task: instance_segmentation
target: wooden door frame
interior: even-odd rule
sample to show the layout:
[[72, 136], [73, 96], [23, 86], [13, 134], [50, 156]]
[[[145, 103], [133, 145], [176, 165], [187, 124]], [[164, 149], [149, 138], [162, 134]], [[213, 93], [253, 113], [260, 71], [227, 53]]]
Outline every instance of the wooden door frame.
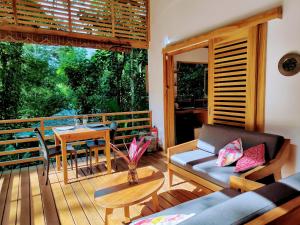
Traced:
[[[175, 120], [174, 97], [174, 56], [180, 54], [207, 46], [210, 40], [219, 36], [236, 31], [238, 29], [246, 28], [254, 26], [258, 26], [259, 47], [258, 54], [258, 61], [260, 63], [257, 70], [259, 86], [257, 89], [257, 96], [258, 107], [256, 111], [256, 115], [257, 121], [256, 130], [263, 131], [264, 129], [265, 90], [266, 46], [267, 23], [269, 20], [282, 18], [282, 6], [279, 6], [231, 24], [191, 38], [183, 40], [167, 46], [162, 50], [163, 58], [163, 83], [164, 105], [164, 150], [175, 145]], [[208, 61], [208, 67], [211, 65]]]

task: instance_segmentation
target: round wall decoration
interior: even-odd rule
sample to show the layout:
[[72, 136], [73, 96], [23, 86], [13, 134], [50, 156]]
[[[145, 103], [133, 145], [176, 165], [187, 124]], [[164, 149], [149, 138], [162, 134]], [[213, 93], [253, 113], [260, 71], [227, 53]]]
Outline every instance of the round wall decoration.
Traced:
[[285, 76], [292, 76], [300, 72], [300, 54], [294, 53], [288, 53], [281, 58], [278, 64], [278, 68], [281, 74]]

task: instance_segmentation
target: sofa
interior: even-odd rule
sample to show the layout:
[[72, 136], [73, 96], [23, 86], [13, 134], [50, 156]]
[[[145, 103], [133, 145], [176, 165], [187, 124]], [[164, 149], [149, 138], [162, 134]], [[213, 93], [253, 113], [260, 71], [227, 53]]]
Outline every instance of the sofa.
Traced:
[[185, 219], [179, 223], [173, 223], [171, 224], [190, 225], [211, 225], [254, 224], [252, 225], [266, 224], [293, 210], [300, 205], [300, 173], [299, 173], [284, 179], [282, 179], [277, 182], [264, 186], [255, 185], [256, 182], [250, 181], [243, 178], [236, 178], [239, 180], [235, 184], [239, 183], [242, 190], [248, 181], [250, 185], [250, 189], [254, 189], [254, 190], [242, 193], [231, 188], [227, 188], [181, 204], [135, 221], [131, 224], [143, 224], [142, 220], [154, 220], [153, 224], [159, 225], [164, 224], [162, 218], [174, 215], [187, 215]]
[[[279, 135], [249, 131], [233, 127], [217, 125], [203, 125], [200, 131], [200, 135], [198, 139], [172, 147], [168, 148], [168, 166], [169, 186], [172, 186], [173, 178], [174, 173], [189, 181], [193, 181], [202, 185], [213, 191], [218, 191], [229, 187], [229, 178], [232, 176], [236, 176], [246, 178], [252, 180], [260, 180], [266, 177], [273, 176], [275, 181], [281, 179], [281, 169], [288, 157], [290, 145], [290, 141]], [[235, 164], [221, 168], [215, 165], [218, 157], [218, 151], [227, 144], [238, 138], [242, 138], [243, 150], [262, 143], [265, 143], [265, 157], [266, 163], [263, 165], [242, 173], [234, 173]]]

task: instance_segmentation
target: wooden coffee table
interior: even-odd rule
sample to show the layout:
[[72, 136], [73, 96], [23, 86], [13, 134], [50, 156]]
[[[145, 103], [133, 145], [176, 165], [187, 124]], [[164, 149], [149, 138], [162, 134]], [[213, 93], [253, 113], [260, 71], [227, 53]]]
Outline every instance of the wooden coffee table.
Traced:
[[157, 192], [162, 186], [164, 182], [164, 176], [162, 172], [150, 166], [139, 168], [138, 167], [137, 171], [139, 179], [139, 184], [130, 185], [127, 180], [128, 171], [118, 173], [109, 175], [112, 178], [107, 180], [101, 188], [95, 192], [94, 196], [97, 204], [105, 209], [105, 224], [107, 225], [109, 220], [109, 216], [113, 213], [113, 208], [124, 208], [124, 213], [126, 220], [126, 222], [130, 221], [129, 206], [139, 203], [151, 197], [152, 197], [153, 205], [155, 210], [159, 212], [159, 206]]

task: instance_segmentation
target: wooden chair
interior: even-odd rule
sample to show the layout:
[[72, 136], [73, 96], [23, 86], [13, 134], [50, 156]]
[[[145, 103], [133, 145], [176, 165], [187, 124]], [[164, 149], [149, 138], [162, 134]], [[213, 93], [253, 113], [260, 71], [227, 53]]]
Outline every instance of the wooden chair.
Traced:
[[[35, 132], [39, 141], [40, 149], [40, 153], [41, 151], [43, 158], [44, 156], [43, 163], [44, 168], [43, 175], [44, 176], [46, 169], [46, 185], [48, 184], [49, 168], [50, 162], [50, 158], [57, 156], [62, 154], [60, 146], [56, 146], [51, 148], [48, 148], [40, 131], [38, 128], [35, 128], [34, 132]], [[70, 143], [67, 146], [67, 153], [71, 154], [70, 155], [71, 161], [71, 167], [73, 170], [73, 162], [72, 157], [74, 153], [75, 158], [76, 178], [78, 178], [78, 169], [77, 156], [77, 152]]]
[[[99, 149], [106, 146], [104, 145], [106, 144], [104, 139], [98, 139], [96, 140], [90, 140], [86, 141], [87, 149], [87, 157], [89, 154], [90, 158], [90, 173], [92, 173], [92, 153], [95, 149]], [[112, 122], [110, 125], [110, 140], [113, 145], [115, 141], [115, 136], [118, 128], [118, 124], [116, 122]], [[114, 151], [113, 150], [115, 168], [117, 171], [116, 155]]]

